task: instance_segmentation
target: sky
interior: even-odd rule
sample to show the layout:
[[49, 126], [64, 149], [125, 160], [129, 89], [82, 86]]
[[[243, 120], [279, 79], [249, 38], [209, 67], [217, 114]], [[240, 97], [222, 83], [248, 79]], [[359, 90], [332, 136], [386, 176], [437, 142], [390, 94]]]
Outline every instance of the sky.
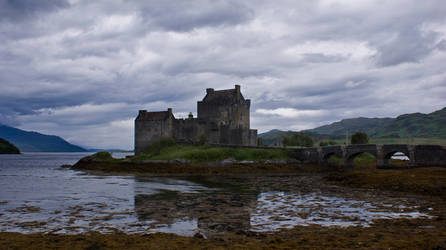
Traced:
[[316, 0], [312, 1], [214, 0], [161, 1], [157, 0], [0, 0], [0, 123], [24, 129], [60, 136], [72, 143], [89, 148], [110, 148], [133, 149], [134, 120], [139, 110], [160, 111], [171, 107], [176, 117], [186, 117], [191, 110], [196, 115], [196, 102], [204, 97], [206, 88], [229, 89], [238, 83], [245, 98], [251, 99], [251, 127], [263, 133], [271, 129], [294, 130], [309, 129], [347, 118], [362, 117], [395, 117], [401, 114], [417, 112], [428, 113], [446, 107], [446, 0]]

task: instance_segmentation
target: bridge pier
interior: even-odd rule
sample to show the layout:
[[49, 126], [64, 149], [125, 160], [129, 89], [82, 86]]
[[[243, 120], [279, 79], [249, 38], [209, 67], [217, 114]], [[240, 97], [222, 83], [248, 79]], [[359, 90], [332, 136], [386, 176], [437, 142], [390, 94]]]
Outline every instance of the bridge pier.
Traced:
[[415, 146], [411, 145], [408, 145], [408, 149], [409, 153], [408, 158], [409, 156], [409, 161], [408, 166], [412, 168], [412, 167], [416, 167], [417, 163], [416, 165], [415, 150]]
[[376, 158], [376, 167], [379, 168], [388, 168], [390, 166], [390, 162], [388, 158], [387, 160], [384, 154], [382, 145], [376, 145], [376, 153], [377, 151]]

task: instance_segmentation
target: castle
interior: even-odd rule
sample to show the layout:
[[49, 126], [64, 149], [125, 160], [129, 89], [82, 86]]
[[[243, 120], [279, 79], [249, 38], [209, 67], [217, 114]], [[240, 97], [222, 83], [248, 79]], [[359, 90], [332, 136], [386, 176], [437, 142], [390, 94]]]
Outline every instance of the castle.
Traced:
[[235, 84], [235, 89], [221, 90], [217, 91], [211, 88], [206, 89], [206, 95], [203, 100], [197, 102], [197, 119], [190, 113], [188, 118], [184, 119], [176, 119], [173, 114], [170, 107], [167, 111], [151, 112], [144, 110], [140, 110], [135, 122], [135, 154], [139, 154], [145, 150], [152, 142], [162, 138], [172, 138], [181, 143], [193, 143], [199, 141], [199, 139], [205, 137], [208, 143], [213, 144], [242, 145], [257, 146], [257, 130], [250, 129], [250, 100], [244, 98], [240, 91], [240, 86]]

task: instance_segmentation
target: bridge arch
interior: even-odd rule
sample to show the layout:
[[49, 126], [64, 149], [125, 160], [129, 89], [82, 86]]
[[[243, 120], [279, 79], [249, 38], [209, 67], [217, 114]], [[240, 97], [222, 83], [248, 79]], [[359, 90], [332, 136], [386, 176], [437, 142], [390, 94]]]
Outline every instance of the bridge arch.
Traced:
[[346, 147], [345, 161], [345, 165], [348, 167], [353, 167], [354, 165], [354, 161], [356, 157], [365, 153], [372, 155], [378, 160], [379, 157], [377, 147], [375, 144], [365, 144], [361, 145], [351, 145]]
[[[320, 156], [319, 155], [322, 164], [327, 165], [331, 165], [334, 163], [329, 160], [333, 157], [343, 159], [344, 152], [344, 148], [341, 146], [328, 146], [326, 147], [322, 147], [319, 152]], [[334, 165], [339, 165], [339, 163], [338, 163]]]
[[[414, 160], [413, 148], [411, 145], [399, 144], [386, 144], [388, 145], [383, 145], [381, 148], [382, 160], [379, 167], [383, 168], [398, 167], [406, 167], [410, 165], [411, 165]], [[397, 164], [392, 164], [398, 161], [392, 160], [392, 156], [400, 152], [410, 159], [406, 162], [398, 162], [399, 163]]]

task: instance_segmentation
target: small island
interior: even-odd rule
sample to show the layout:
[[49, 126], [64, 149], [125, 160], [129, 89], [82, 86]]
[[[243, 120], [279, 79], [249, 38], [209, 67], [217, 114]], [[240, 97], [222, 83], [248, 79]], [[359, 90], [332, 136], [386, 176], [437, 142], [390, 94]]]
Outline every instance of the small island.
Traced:
[[291, 172], [295, 172], [302, 163], [292, 158], [288, 151], [283, 149], [249, 148], [213, 146], [206, 143], [202, 144], [179, 144], [175, 140], [168, 138], [164, 138], [154, 142], [143, 152], [135, 156], [129, 156], [124, 159], [115, 159], [109, 152], [100, 152], [83, 158], [71, 167], [78, 170], [98, 170], [108, 172], [131, 172], [157, 174], [194, 175], [244, 173]]
[[0, 138], [0, 154], [20, 154], [20, 150], [14, 145], [8, 141], [2, 138]]

